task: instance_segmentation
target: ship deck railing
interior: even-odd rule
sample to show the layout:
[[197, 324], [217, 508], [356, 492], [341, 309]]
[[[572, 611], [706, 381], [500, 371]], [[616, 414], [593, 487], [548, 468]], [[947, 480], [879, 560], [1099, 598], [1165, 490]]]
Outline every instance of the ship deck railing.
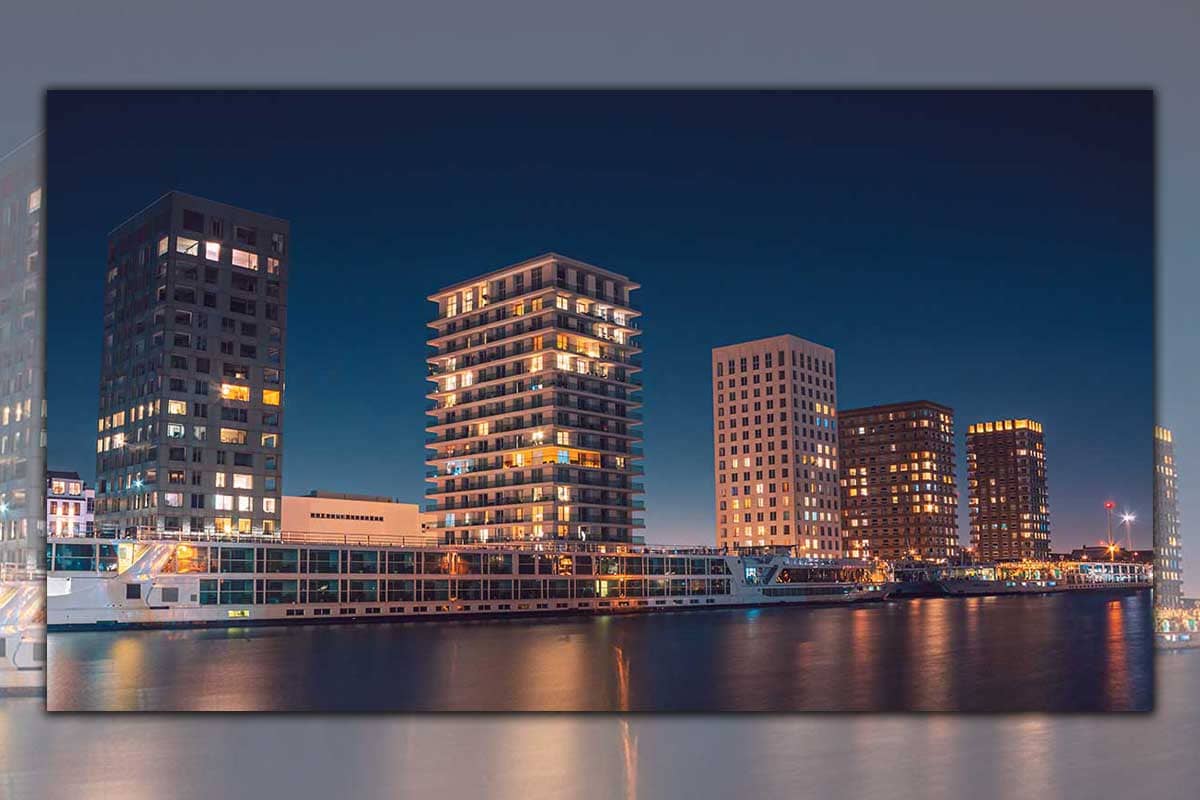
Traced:
[[50, 535], [47, 540], [80, 540], [238, 544], [336, 545], [362, 547], [398, 547], [412, 549], [454, 551], [505, 550], [546, 553], [562, 552], [631, 555], [727, 556], [733, 554], [721, 548], [698, 545], [663, 545], [607, 541], [595, 542], [576, 540], [542, 539], [508, 540], [462, 543], [434, 542], [427, 536], [406, 536], [285, 531], [277, 535], [257, 533], [188, 533], [151, 530], [117, 534], [98, 532], [92, 535], [74, 534], [63, 536]]

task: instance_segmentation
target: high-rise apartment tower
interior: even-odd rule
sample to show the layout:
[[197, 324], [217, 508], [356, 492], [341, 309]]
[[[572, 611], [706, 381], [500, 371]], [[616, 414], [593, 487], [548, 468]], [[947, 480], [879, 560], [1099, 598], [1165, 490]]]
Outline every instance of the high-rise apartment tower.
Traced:
[[96, 527], [101, 533], [163, 532], [278, 535], [280, 517], [289, 224], [284, 220], [172, 191], [118, 226], [109, 235], [97, 439]]
[[843, 538], [847, 557], [877, 557], [892, 561], [902, 560], [951, 561], [958, 557], [958, 490], [956, 485], [953, 409], [925, 400], [838, 411]]
[[842, 555], [839, 507], [835, 351], [792, 335], [783, 335], [716, 348], [712, 352], [713, 440], [717, 546], [733, 549], [750, 548], [789, 552], [801, 557], [836, 558]]
[[441, 541], [462, 542], [539, 539], [629, 542], [644, 522], [635, 514], [642, 509], [640, 407], [637, 312], [629, 296], [639, 286], [626, 276], [552, 252], [448, 286], [428, 298], [437, 305], [436, 318], [430, 322], [429, 379], [432, 383], [428, 446], [430, 531]]
[[1173, 444], [1173, 433], [1168, 429], [1156, 425], [1154, 436], [1154, 451], [1155, 465], [1154, 490], [1153, 546], [1155, 557], [1155, 605], [1161, 608], [1178, 608], [1182, 601], [1182, 548], [1177, 491], [1177, 474]]
[[977, 558], [984, 560], [1045, 560], [1050, 554], [1050, 529], [1043, 429], [1041, 423], [1028, 419], [1006, 419], [970, 424], [967, 435], [969, 502], [972, 546]]

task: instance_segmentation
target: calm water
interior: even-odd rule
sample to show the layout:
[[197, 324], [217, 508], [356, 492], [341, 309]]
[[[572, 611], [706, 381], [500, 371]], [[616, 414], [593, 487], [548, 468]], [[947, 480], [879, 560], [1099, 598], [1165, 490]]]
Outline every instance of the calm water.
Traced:
[[1148, 591], [1130, 595], [1066, 594], [1056, 596], [914, 600], [854, 607], [757, 609], [570, 618], [52, 634], [49, 641], [48, 704], [51, 710], [247, 710], [364, 711], [396, 710], [861, 711], [1031, 711], [1150, 710], [1153, 706], [1153, 650]]

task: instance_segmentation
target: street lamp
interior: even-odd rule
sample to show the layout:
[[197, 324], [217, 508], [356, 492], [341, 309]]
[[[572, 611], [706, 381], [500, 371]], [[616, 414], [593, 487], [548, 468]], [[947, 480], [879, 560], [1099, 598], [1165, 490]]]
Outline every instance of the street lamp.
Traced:
[[1121, 516], [1121, 521], [1126, 530], [1126, 550], [1132, 552], [1132, 540], [1131, 527], [1133, 522], [1136, 521], [1136, 517], [1134, 513], [1126, 511]]
[[1111, 500], [1105, 502], [1104, 506], [1106, 511], [1107, 523], [1107, 542], [1110, 549], [1110, 555], [1113, 543], [1112, 526], [1112, 514], [1116, 504]]

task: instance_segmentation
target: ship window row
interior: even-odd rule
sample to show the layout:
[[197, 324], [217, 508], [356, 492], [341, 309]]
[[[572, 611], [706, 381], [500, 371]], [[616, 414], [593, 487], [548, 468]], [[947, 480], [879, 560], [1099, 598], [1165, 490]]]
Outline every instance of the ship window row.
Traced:
[[198, 600], [201, 605], [228, 605], [319, 604], [373, 602], [418, 602], [425, 601], [600, 598], [726, 595], [731, 593], [730, 578], [595, 580], [560, 579], [418, 580], [332, 579], [205, 579], [200, 581]]
[[[164, 573], [186, 574], [203, 573], [350, 574], [472, 575], [664, 575], [729, 575], [729, 570], [723, 558], [573, 554], [518, 554], [359, 550], [271, 547], [204, 546], [180, 544], [161, 569]], [[119, 545], [106, 543], [47, 543], [47, 561], [55, 571], [117, 571]]]

